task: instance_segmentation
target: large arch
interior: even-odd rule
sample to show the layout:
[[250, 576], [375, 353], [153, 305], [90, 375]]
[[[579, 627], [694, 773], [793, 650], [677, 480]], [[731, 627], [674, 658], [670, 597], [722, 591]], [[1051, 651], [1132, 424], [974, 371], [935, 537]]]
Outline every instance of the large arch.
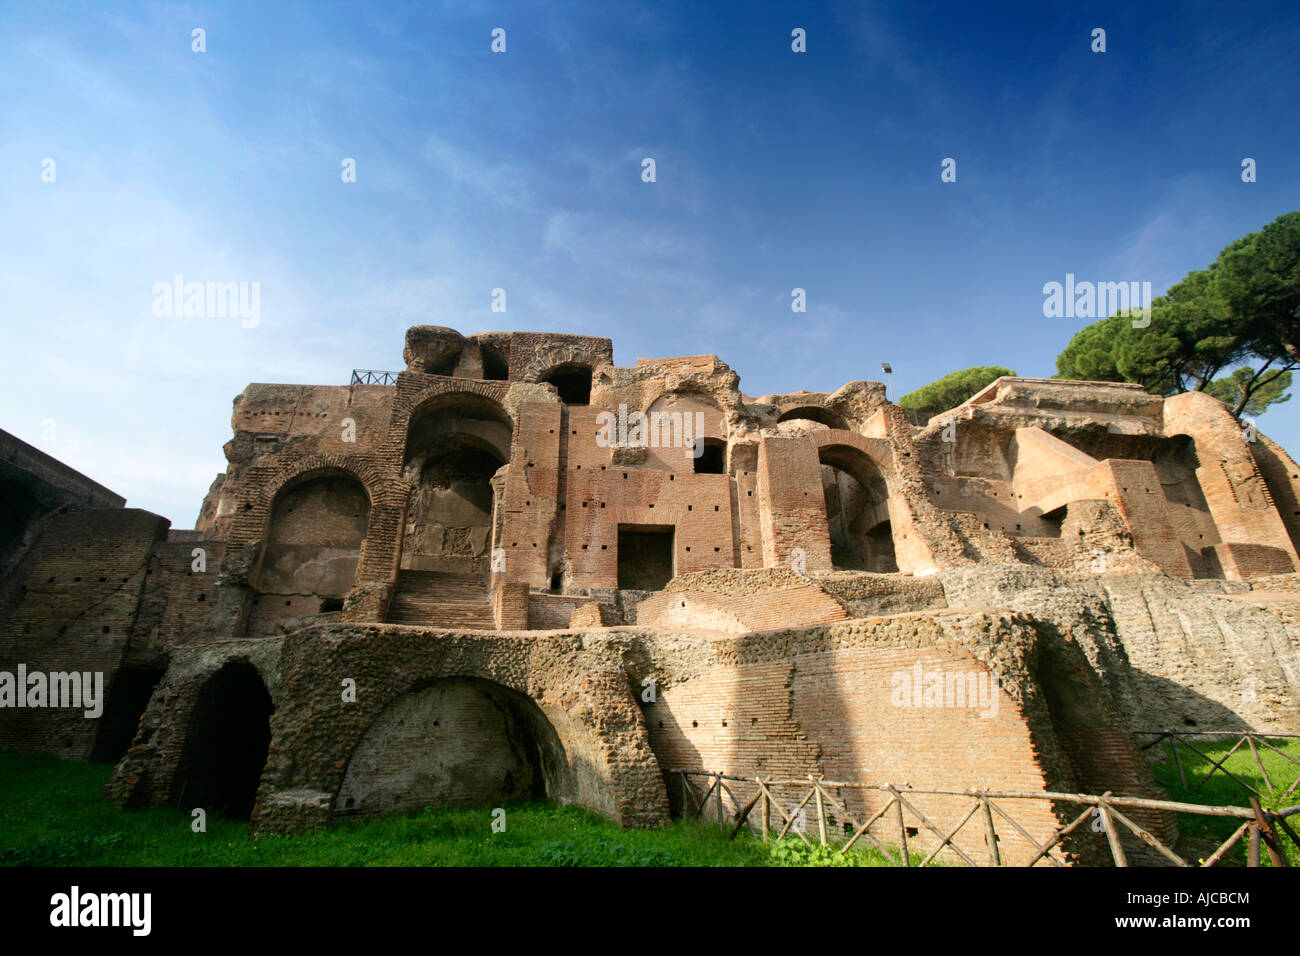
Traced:
[[368, 489], [354, 473], [340, 468], [320, 467], [306, 470], [281, 483], [271, 503], [261, 554], [252, 581], [254, 594], [245, 632], [249, 634], [273, 633], [275, 620], [341, 610], [344, 599], [356, 582], [371, 516], [371, 498]]
[[557, 802], [573, 802], [579, 789], [557, 733], [533, 699], [500, 684], [478, 678], [448, 677], [418, 686], [392, 702], [376, 717], [351, 755], [334, 807], [334, 818], [416, 812], [427, 806], [499, 806], [524, 800], [548, 798]]
[[513, 428], [509, 415], [496, 401], [478, 393], [446, 392], [429, 399], [414, 410], [408, 422], [403, 461], [404, 476], [412, 489], [408, 503], [399, 561], [401, 570], [483, 574], [488, 568], [496, 506], [492, 478], [510, 459]]
[[[486, 691], [511, 708], [538, 742], [547, 798], [588, 807], [625, 826], [659, 826], [667, 821], [667, 800], [662, 776], [650, 749], [644, 719], [618, 660], [584, 651], [580, 640], [572, 636], [529, 637], [437, 632], [387, 625], [352, 625], [345, 638], [325, 627], [304, 628], [283, 638], [280, 661], [284, 692], [272, 719], [273, 743], [258, 802], [255, 827], [268, 831], [319, 827], [352, 809], [338, 804], [348, 768], [367, 756], [364, 740], [379, 741], [390, 717], [407, 708], [441, 720], [417, 695], [452, 678]], [[344, 700], [338, 690], [346, 678], [364, 673], [354, 700]]]
[[843, 416], [836, 412], [823, 406], [815, 405], [806, 405], [788, 408], [781, 412], [777, 420], [777, 424], [797, 420], [805, 420], [820, 423], [834, 430], [850, 431], [848, 425]]
[[[679, 388], [661, 392], [646, 409], [647, 466], [674, 471], [726, 473], [729, 432], [727, 412], [710, 393], [697, 389]], [[701, 469], [701, 460], [707, 453], [710, 457], [711, 467]], [[696, 454], [697, 442], [703, 442], [705, 448]], [[689, 435], [690, 446], [684, 443]]]
[[823, 487], [833, 563], [837, 567], [885, 573], [897, 572], [899, 568], [894, 542], [894, 500], [890, 485], [890, 460], [879, 442], [850, 432], [833, 429], [819, 435], [818, 457], [822, 467]]
[[186, 809], [201, 808], [207, 812], [233, 819], [250, 819], [271, 739], [269, 721], [274, 708], [271, 697], [256, 668], [246, 661], [229, 661], [222, 666], [206, 680], [189, 715], [187, 732], [173, 783], [173, 803]]

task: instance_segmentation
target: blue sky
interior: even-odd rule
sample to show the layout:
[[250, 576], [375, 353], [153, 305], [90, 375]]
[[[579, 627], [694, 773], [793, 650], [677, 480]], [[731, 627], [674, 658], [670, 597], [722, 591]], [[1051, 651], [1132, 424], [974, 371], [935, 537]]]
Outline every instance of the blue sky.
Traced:
[[[249, 381], [346, 384], [352, 368], [400, 369], [404, 328], [426, 322], [460, 329], [557, 331], [610, 336], [619, 365], [642, 358], [715, 352], [739, 373], [745, 393], [833, 389], [892, 364], [899, 396], [954, 369], [991, 363], [1050, 377], [1056, 356], [1086, 319], [1044, 319], [1042, 285], [1053, 280], [1150, 281], [1156, 294], [1214, 259], [1223, 246], [1300, 206], [1300, 10], [1293, 4], [876, 4], [458, 3], [4, 4], [0, 7], [0, 207], [0, 318], [4, 347], [0, 425], [146, 507], [189, 528], [211, 479], [224, 468], [232, 399]], [[259, 282], [261, 319], [155, 317], [153, 287], [180, 272], [189, 280]], [[1260, 429], [1300, 452], [1300, 399], [1262, 416]], [[1257, 160], [1258, 182], [1241, 182], [1241, 158]], [[808, 312], [790, 312], [792, 288], [806, 289]], [[957, 182], [939, 181], [944, 157], [957, 159]], [[507, 313], [490, 311], [492, 289], [507, 290]], [[807, 30], [807, 53], [790, 51], [793, 28]], [[506, 53], [491, 53], [491, 30], [506, 29]], [[1107, 30], [1107, 52], [1090, 51], [1093, 28]], [[641, 182], [642, 158], [655, 158], [657, 182]], [[191, 52], [193, 28], [206, 30], [206, 53]], [[356, 183], [341, 181], [342, 159], [356, 160]], [[55, 182], [41, 181], [44, 159], [55, 159]]]

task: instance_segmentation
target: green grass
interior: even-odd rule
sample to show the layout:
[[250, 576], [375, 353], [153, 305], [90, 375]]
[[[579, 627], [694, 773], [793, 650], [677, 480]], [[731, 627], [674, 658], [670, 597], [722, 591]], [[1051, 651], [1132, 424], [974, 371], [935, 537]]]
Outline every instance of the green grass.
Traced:
[[[1253, 795], [1219, 770], [1198, 790], [1194, 789], [1212, 768], [1212, 763], [1180, 743], [1178, 749], [1189, 787], [1182, 787], [1177, 767], [1170, 755], [1168, 741], [1157, 746], [1164, 759], [1152, 765], [1155, 775], [1176, 801], [1212, 806], [1249, 806], [1248, 800]], [[1300, 767], [1262, 746], [1258, 747], [1261, 759], [1275, 787], [1271, 794], [1247, 745], [1243, 744], [1222, 766], [1235, 776], [1248, 783], [1262, 794], [1261, 803], [1265, 808], [1279, 809], [1300, 804], [1300, 787], [1285, 798], [1282, 794], [1300, 774]], [[1222, 843], [1241, 825], [1241, 820], [1184, 814], [1179, 814], [1180, 827], [1190, 836]], [[1194, 739], [1191, 743], [1217, 762], [1230, 750], [1239, 738], [1217, 738], [1212, 740]], [[1300, 760], [1300, 740], [1275, 739], [1269, 742], [1293, 759]], [[1280, 841], [1292, 866], [1300, 866], [1300, 849], [1284, 834], [1279, 833]], [[1247, 859], [1248, 834], [1244, 836], [1228, 855], [1243, 866]], [[1293, 829], [1300, 832], [1300, 814], [1287, 819]], [[1267, 849], [1261, 845], [1261, 863], [1269, 866]]]
[[251, 838], [247, 825], [209, 816], [206, 833], [192, 833], [189, 812], [170, 808], [119, 810], [98, 793], [113, 771], [110, 765], [66, 762], [50, 756], [0, 753], [0, 866], [684, 866], [878, 866], [886, 863], [873, 849], [840, 856], [837, 848], [805, 847], [797, 837], [767, 845], [743, 831], [734, 842], [718, 827], [696, 821], [674, 821], [671, 827], [659, 831], [624, 830], [585, 809], [540, 803], [507, 806], [505, 832], [493, 833], [491, 809], [426, 810], [420, 815], [347, 822], [312, 834]]

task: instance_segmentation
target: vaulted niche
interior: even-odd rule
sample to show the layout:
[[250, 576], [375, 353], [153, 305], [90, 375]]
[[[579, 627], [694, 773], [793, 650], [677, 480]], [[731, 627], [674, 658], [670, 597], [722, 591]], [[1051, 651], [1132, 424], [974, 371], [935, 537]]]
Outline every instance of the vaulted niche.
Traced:
[[344, 471], [331, 469], [306, 475], [282, 487], [273, 503], [265, 544], [256, 575], [247, 633], [253, 636], [274, 633], [277, 619], [319, 614], [325, 606], [340, 607], [348, 591], [353, 587], [369, 520], [370, 502], [366, 488], [356, 477]]
[[405, 474], [413, 489], [408, 505], [400, 562], [403, 570], [463, 573], [485, 573], [489, 567], [494, 510], [493, 476], [508, 461], [512, 431], [508, 415], [496, 402], [478, 395], [457, 393], [439, 397], [421, 407], [412, 417], [408, 431]]
[[838, 568], [886, 573], [898, 572], [888, 505], [888, 488], [880, 469], [868, 455], [853, 447], [832, 445], [821, 448], [822, 479], [833, 565]]
[[581, 406], [590, 404], [590, 397], [592, 381], [592, 371], [589, 367], [572, 363], [559, 366], [551, 370], [539, 379], [540, 382], [552, 384], [556, 389], [560, 399], [565, 405]]
[[576, 792], [576, 780], [556, 731], [533, 699], [489, 680], [454, 677], [414, 689], [391, 703], [374, 721], [352, 755], [334, 806], [334, 819], [420, 812], [426, 807], [496, 807], [520, 801], [543, 799], [569, 803]]
[[793, 421], [803, 420], [822, 424], [833, 429], [848, 430], [848, 426], [844, 418], [837, 413], [820, 406], [802, 406], [789, 409], [782, 413], [778, 419], [778, 424]]

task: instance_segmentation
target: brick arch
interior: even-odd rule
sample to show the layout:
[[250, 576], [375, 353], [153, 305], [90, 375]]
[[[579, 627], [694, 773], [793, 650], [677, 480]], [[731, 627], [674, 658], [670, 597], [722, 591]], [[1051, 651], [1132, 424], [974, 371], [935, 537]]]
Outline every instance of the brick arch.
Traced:
[[[667, 821], [667, 798], [662, 774], [650, 748], [646, 724], [618, 661], [584, 654], [578, 637], [537, 637], [521, 655], [517, 637], [439, 633], [408, 627], [356, 625], [344, 628], [321, 626], [300, 630], [284, 638], [280, 662], [285, 697], [273, 716], [271, 753], [254, 813], [254, 827], [262, 832], [321, 827], [329, 823], [352, 756], [376, 720], [394, 703], [441, 680], [459, 678], [492, 683], [531, 702], [554, 730], [573, 781], [573, 792], [565, 801], [583, 805], [625, 826], [659, 826]], [[344, 702], [339, 688], [346, 677], [358, 677], [356, 702]]]
[[891, 446], [884, 440], [865, 436], [848, 430], [831, 428], [827, 431], [814, 433], [813, 437], [820, 459], [830, 456], [833, 460], [826, 462], [851, 473], [862, 482], [861, 477], [854, 473], [854, 461], [855, 453], [865, 457], [883, 478], [890, 495], [898, 493], [896, 472]]
[[826, 425], [833, 430], [839, 430], [848, 431], [848, 423], [843, 415], [823, 404], [811, 403], [794, 403], [779, 409], [777, 423], [802, 419], [811, 420]]
[[272, 507], [277, 495], [291, 484], [330, 474], [344, 474], [358, 481], [364, 487], [370, 502], [372, 520], [376, 511], [384, 507], [403, 506], [408, 489], [401, 477], [388, 472], [372, 459], [353, 455], [321, 454], [295, 459], [275, 470], [251, 468], [243, 483], [245, 488], [252, 487], [252, 495], [238, 495], [242, 503], [232, 520], [228, 540], [231, 545], [242, 545], [264, 539], [268, 533]]
[[874, 477], [869, 469], [878, 473], [885, 485], [896, 562], [900, 573], [929, 574], [936, 570], [935, 556], [906, 488], [906, 480], [899, 472], [892, 448], [888, 441], [844, 430], [831, 429], [812, 435], [820, 462], [837, 467], [853, 476], [866, 487], [868, 479]]
[[574, 343], [563, 343], [540, 348], [520, 371], [519, 378], [523, 382], [536, 383], [541, 382], [544, 377], [564, 367], [581, 367], [594, 373], [597, 367], [609, 361], [601, 356], [593, 354], [590, 348]]
[[406, 456], [406, 446], [412, 420], [427, 406], [435, 402], [461, 395], [477, 401], [486, 401], [494, 405], [511, 429], [512, 439], [517, 430], [517, 420], [505, 400], [510, 386], [507, 382], [466, 380], [429, 380], [423, 376], [418, 376], [425, 381], [417, 382], [405, 373], [399, 380], [399, 392], [394, 404], [383, 452], [385, 459], [399, 473]]

